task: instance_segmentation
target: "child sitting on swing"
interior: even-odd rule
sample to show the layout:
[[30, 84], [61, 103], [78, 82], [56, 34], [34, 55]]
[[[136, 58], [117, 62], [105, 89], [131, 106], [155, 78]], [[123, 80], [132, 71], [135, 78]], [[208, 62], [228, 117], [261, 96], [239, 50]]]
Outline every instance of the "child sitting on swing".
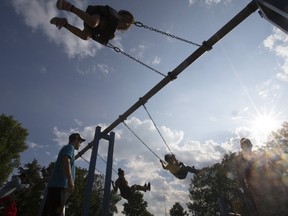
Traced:
[[56, 6], [59, 10], [63, 10], [74, 13], [77, 16], [84, 21], [84, 29], [82, 30], [74, 26], [69, 24], [66, 18], [53, 17], [49, 22], [54, 25], [60, 29], [63, 27], [65, 28], [75, 35], [84, 40], [88, 40], [90, 38], [104, 45], [106, 45], [110, 40], [114, 38], [114, 34], [116, 30], [120, 30], [124, 31], [129, 29], [129, 28], [133, 22], [133, 16], [129, 11], [123, 10], [117, 11], [107, 5], [105, 6], [88, 6], [85, 12], [75, 6], [69, 2], [64, 0], [57, 0]]
[[123, 171], [120, 167], [118, 170], [118, 176], [119, 176], [115, 183], [112, 180], [112, 185], [115, 192], [117, 192], [118, 188], [119, 188], [121, 196], [127, 200], [132, 197], [133, 193], [137, 190], [144, 191], [145, 193], [148, 189], [149, 192], [151, 188], [150, 181], [147, 186], [146, 182], [144, 186], [138, 185], [128, 186], [128, 182], [125, 178], [124, 175], [124, 169]]
[[177, 160], [174, 154], [166, 154], [164, 157], [166, 163], [162, 160], [160, 160], [160, 161], [162, 165], [163, 169], [169, 170], [173, 175], [179, 179], [185, 179], [189, 171], [190, 172], [196, 174], [200, 173], [198, 172], [200, 171], [193, 166], [192, 167], [188, 166]]

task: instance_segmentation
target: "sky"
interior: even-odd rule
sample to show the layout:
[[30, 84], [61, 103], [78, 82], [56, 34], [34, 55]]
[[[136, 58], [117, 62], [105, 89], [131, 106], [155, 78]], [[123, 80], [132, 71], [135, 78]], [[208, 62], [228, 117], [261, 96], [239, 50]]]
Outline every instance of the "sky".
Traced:
[[[14, 116], [29, 133], [27, 140], [28, 149], [21, 156], [21, 164], [31, 162], [35, 157], [42, 166], [46, 166], [55, 160], [61, 147], [67, 143], [69, 134], [79, 132], [87, 141], [82, 144], [82, 148], [93, 140], [95, 127], [100, 126], [103, 130], [121, 115], [160, 81], [163, 77], [121, 54], [99, 44], [93, 40], [83, 41], [64, 29], [59, 30], [48, 22], [55, 16], [66, 17], [70, 23], [82, 28], [83, 22], [73, 14], [57, 10], [53, 0], [3, 0], [0, 4], [1, 27], [0, 44], [1, 53], [0, 106], [0, 113]], [[239, 141], [243, 136], [251, 139], [255, 149], [263, 146], [269, 132], [280, 128], [282, 123], [288, 119], [287, 105], [288, 59], [288, 36], [256, 13], [251, 15], [214, 46], [212, 50], [206, 53], [179, 75], [177, 79], [167, 85], [147, 102], [146, 106], [170, 148], [177, 158], [187, 164], [200, 168], [218, 163], [226, 152], [239, 152]], [[97, 5], [109, 5], [117, 10], [124, 9], [132, 12], [136, 20], [142, 23], [200, 44], [209, 38], [248, 4], [249, 0], [188, 0], [174, 1], [170, 0], [124, 1], [98, 0]], [[193, 175], [189, 174], [185, 180], [178, 180], [162, 168], [157, 157], [148, 150], [124, 125], [120, 124], [112, 131], [116, 133], [115, 140], [113, 166], [115, 170], [122, 168], [130, 185], [151, 182], [151, 192], [144, 193], [144, 198], [148, 203], [148, 210], [155, 215], [165, 215], [175, 202], [180, 202], [186, 209], [186, 203], [190, 201], [188, 190]], [[136, 58], [165, 74], [171, 71], [198, 48], [145, 29], [133, 26], [126, 32], [118, 32], [111, 43]], [[126, 119], [126, 124], [161, 158], [169, 152], [150, 119], [145, 110], [141, 107]], [[85, 9], [96, 2], [88, 0], [72, 0], [73, 5]], [[107, 153], [107, 141], [100, 141], [99, 153], [105, 160]], [[105, 163], [98, 158], [96, 172], [105, 173]], [[88, 164], [82, 159], [77, 159], [76, 166], [88, 168]], [[123, 200], [118, 205], [119, 215], [121, 215]], [[91, 149], [83, 157], [89, 161]], [[113, 180], [118, 177], [113, 171]]]

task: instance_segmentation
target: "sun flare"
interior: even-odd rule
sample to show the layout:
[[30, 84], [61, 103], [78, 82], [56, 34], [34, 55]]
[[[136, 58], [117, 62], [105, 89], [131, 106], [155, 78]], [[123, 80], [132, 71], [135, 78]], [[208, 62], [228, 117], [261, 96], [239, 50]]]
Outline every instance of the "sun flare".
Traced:
[[256, 117], [254, 121], [253, 122], [253, 129], [260, 132], [264, 133], [268, 133], [273, 131], [277, 126], [278, 125], [276, 119], [271, 116], [265, 115], [261, 115], [257, 117]]
[[279, 127], [281, 124], [279, 120], [277, 119], [277, 115], [273, 114], [262, 114], [260, 113], [256, 116], [255, 116], [251, 123], [252, 123], [251, 127], [252, 131], [253, 132], [255, 137], [258, 137], [258, 140], [266, 140], [266, 138], [270, 135], [272, 131], [276, 131]]

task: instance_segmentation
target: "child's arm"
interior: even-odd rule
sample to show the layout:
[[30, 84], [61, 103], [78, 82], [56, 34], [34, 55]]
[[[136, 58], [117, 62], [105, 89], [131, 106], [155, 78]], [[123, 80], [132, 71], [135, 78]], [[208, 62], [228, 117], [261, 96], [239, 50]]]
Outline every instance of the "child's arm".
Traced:
[[114, 181], [111, 181], [113, 189], [117, 194], [118, 188], [115, 184]]
[[160, 159], [161, 164], [163, 169], [167, 169], [165, 165], [163, 160]]

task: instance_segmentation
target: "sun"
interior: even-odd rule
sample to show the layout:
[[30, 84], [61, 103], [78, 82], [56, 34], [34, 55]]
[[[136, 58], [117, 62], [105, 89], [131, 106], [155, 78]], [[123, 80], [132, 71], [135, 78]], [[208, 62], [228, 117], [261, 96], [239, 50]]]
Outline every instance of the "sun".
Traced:
[[251, 124], [252, 133], [253, 133], [256, 138], [257, 136], [259, 140], [266, 140], [267, 138], [271, 133], [273, 131], [277, 130], [281, 124], [281, 122], [277, 119], [278, 115], [271, 113], [265, 114], [267, 113], [259, 113], [252, 119]]
[[273, 131], [277, 126], [277, 122], [276, 119], [271, 116], [267, 115], [260, 115], [256, 117], [253, 122], [253, 126], [252, 124], [254, 130], [264, 133], [268, 133]]

